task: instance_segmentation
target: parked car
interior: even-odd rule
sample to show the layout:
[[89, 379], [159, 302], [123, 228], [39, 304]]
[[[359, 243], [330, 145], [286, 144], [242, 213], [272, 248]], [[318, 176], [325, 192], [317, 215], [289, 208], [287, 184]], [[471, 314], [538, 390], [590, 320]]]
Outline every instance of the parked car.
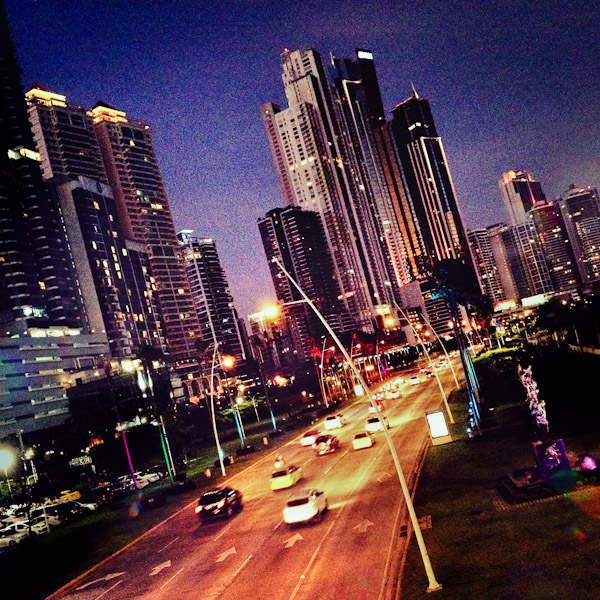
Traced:
[[324, 424], [325, 430], [330, 430], [338, 428], [342, 428], [346, 423], [345, 417], [341, 414], [331, 415], [326, 417]]
[[24, 532], [8, 532], [0, 529], [0, 548], [13, 547], [28, 537], [28, 534]]
[[[49, 506], [45, 509], [41, 507], [33, 509], [30, 514], [30, 519], [32, 522], [39, 519], [40, 521], [47, 522], [49, 526], [54, 527], [58, 526], [66, 521], [66, 517], [65, 517], [50, 510], [54, 507]], [[45, 510], [45, 516], [43, 515]]]
[[420, 381], [419, 377], [415, 375], [416, 376], [411, 376], [410, 380], [410, 384], [413, 385], [417, 385], [421, 382]]
[[195, 511], [201, 523], [215, 519], [231, 517], [235, 511], [241, 510], [243, 506], [242, 495], [240, 491], [227, 487], [215, 488], [207, 492], [199, 498]]
[[291, 487], [297, 483], [302, 477], [302, 468], [291, 464], [290, 466], [279, 469], [272, 472], [270, 483], [271, 490], [277, 490]]
[[353, 441], [353, 448], [356, 450], [371, 447], [375, 442], [373, 436], [370, 432], [366, 431], [364, 432], [360, 432], [355, 435]]
[[306, 522], [313, 520], [320, 521], [323, 515], [328, 509], [328, 502], [323, 492], [315, 489], [305, 488], [297, 491], [289, 498], [283, 510], [283, 521], [290, 526], [297, 523]]
[[337, 437], [327, 434], [317, 437], [313, 446], [314, 451], [318, 455], [322, 455], [334, 452], [338, 449], [339, 445], [339, 441]]
[[301, 446], [312, 446], [317, 438], [322, 433], [318, 430], [309, 430], [302, 436], [301, 441]]
[[377, 431], [383, 431], [384, 427], [384, 423], [387, 429], [391, 428], [390, 427], [386, 416], [382, 414], [383, 423], [378, 416], [374, 416], [370, 417], [366, 420], [366, 432], [373, 433]]

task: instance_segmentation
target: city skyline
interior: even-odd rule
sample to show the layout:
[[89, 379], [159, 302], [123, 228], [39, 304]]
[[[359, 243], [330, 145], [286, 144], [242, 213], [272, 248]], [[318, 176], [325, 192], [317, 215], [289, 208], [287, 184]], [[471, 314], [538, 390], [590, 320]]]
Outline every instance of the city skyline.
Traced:
[[[500, 4], [482, 11], [456, 3], [444, 3], [444, 10], [425, 4], [401, 8], [385, 2], [365, 15], [356, 3], [331, 3], [327, 15], [331, 28], [318, 25], [319, 5], [307, 3], [299, 13], [285, 1], [270, 15], [267, 3], [237, 3], [234, 10], [199, 3], [180, 5], [177, 11], [165, 5], [132, 9], [108, 1], [100, 13], [91, 2], [74, 5], [8, 0], [7, 6], [26, 90], [37, 83], [66, 96], [70, 102], [91, 106], [100, 99], [150, 124], [177, 229], [191, 228], [216, 240], [241, 317], [257, 309], [266, 288], [274, 298], [256, 222], [266, 211], [283, 205], [260, 117], [260, 104], [270, 101], [282, 102], [279, 55], [286, 48], [314, 47], [326, 56], [332, 50], [337, 58], [351, 54], [355, 46], [372, 50], [380, 79], [386, 114], [411, 95], [411, 81], [423, 97], [431, 98], [437, 125], [444, 140], [463, 215], [469, 229], [507, 220], [496, 185], [500, 174], [510, 169], [531, 171], [551, 199], [560, 195], [572, 181], [583, 187], [599, 184], [593, 139], [598, 139], [597, 94], [600, 80], [594, 69], [594, 27], [598, 20], [591, 7], [577, 6], [567, 15], [559, 2], [546, 5], [543, 15], [533, 11], [533, 3]], [[241, 257], [250, 255], [258, 259], [250, 271]], [[516, 23], [509, 15], [521, 14], [522, 22]], [[199, 116], [185, 127], [190, 114]]]

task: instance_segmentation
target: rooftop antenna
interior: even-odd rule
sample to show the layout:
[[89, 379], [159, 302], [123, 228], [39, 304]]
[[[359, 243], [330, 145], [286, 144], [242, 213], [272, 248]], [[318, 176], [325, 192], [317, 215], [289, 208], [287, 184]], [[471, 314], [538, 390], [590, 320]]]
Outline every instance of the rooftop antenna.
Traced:
[[413, 96], [415, 99], [419, 99], [420, 97], [417, 91], [413, 82], [411, 82], [412, 92], [413, 90]]

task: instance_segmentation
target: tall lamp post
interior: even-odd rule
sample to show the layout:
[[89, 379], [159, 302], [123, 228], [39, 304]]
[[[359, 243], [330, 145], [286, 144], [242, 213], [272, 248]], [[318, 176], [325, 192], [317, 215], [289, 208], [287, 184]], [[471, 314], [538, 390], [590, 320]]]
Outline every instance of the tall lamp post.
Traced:
[[222, 476], [226, 477], [226, 472], [224, 464], [224, 453], [220, 444], [216, 422], [216, 416], [214, 402], [214, 374], [216, 362], [218, 354], [218, 345], [215, 340], [213, 346], [213, 353], [211, 365], [210, 382], [210, 404], [209, 409], [212, 419], [213, 432], [217, 449]]
[[[442, 585], [436, 581], [431, 562], [425, 544], [418, 519], [413, 505], [412, 500], [399, 460], [396, 450], [388, 430], [384, 426], [383, 433], [390, 450], [407, 507], [410, 518], [428, 579], [428, 593], [442, 589]], [[383, 422], [383, 417], [380, 409], [366, 385], [359, 371], [352, 361], [350, 356], [325, 319], [295, 280], [276, 257], [272, 259], [300, 293], [323, 324], [348, 362], [356, 377], [362, 384], [372, 405], [379, 419]]]

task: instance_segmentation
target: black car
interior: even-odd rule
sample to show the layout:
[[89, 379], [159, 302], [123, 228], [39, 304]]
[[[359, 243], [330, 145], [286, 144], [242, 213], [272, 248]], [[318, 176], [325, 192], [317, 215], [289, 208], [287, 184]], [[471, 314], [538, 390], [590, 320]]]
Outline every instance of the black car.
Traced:
[[232, 488], [224, 487], [222, 488], [215, 488], [207, 492], [198, 500], [198, 504], [195, 511], [200, 521], [203, 522], [215, 519], [231, 517], [235, 511], [240, 511], [243, 505], [241, 492]]

